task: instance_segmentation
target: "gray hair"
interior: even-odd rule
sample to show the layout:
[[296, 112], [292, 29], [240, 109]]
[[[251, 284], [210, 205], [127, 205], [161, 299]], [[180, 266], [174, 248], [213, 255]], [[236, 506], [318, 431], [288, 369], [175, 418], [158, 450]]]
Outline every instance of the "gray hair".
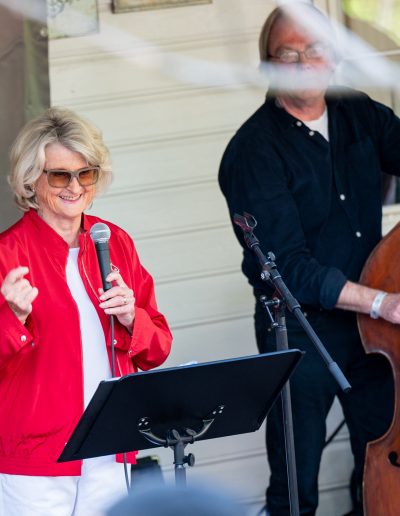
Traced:
[[69, 149], [82, 155], [89, 165], [96, 165], [100, 167], [99, 179], [95, 186], [96, 194], [105, 190], [112, 180], [112, 175], [109, 152], [104, 142], [100, 131], [90, 122], [69, 109], [58, 107], [52, 107], [28, 122], [19, 133], [11, 149], [10, 158], [10, 173], [8, 178], [16, 203], [21, 210], [26, 211], [31, 208], [38, 209], [34, 186], [42, 173], [45, 163], [45, 147], [52, 143], [59, 143]]
[[259, 53], [261, 62], [267, 62], [269, 58], [268, 50], [270, 42], [270, 37], [272, 29], [276, 22], [282, 18], [287, 18], [296, 21], [305, 26], [314, 30], [321, 40], [327, 42], [332, 49], [336, 60], [339, 56], [333, 27], [328, 17], [311, 3], [304, 1], [299, 1], [280, 6], [274, 9], [267, 18], [261, 30], [259, 38]]

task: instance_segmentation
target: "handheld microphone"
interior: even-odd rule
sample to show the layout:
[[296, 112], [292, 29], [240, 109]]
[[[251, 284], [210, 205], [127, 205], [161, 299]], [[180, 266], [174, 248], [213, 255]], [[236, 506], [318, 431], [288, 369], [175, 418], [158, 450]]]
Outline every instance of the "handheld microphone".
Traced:
[[111, 268], [108, 242], [110, 238], [111, 234], [110, 228], [106, 224], [102, 223], [96, 223], [91, 227], [90, 232], [90, 236], [95, 245], [102, 281], [104, 291], [108, 290], [112, 287], [111, 283], [106, 281], [107, 276], [111, 272]]

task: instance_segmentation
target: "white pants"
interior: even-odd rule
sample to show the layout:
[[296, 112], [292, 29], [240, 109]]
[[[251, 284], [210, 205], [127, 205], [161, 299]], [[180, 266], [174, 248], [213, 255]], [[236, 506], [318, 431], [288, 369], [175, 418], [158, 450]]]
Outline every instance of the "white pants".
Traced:
[[55, 477], [0, 474], [0, 516], [102, 516], [109, 507], [117, 500], [127, 494], [124, 471], [124, 464], [116, 463], [114, 456], [83, 460], [82, 476], [61, 476]]

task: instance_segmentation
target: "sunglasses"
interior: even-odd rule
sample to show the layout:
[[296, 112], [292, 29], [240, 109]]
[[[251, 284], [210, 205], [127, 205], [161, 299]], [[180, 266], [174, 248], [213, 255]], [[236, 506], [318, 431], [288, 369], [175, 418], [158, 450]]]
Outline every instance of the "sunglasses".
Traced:
[[96, 184], [98, 180], [99, 176], [100, 166], [91, 166], [82, 168], [76, 171], [69, 171], [53, 169], [43, 169], [43, 171], [47, 176], [48, 184], [52, 187], [60, 188], [64, 188], [68, 186], [71, 182], [75, 176], [80, 186], [90, 186]]

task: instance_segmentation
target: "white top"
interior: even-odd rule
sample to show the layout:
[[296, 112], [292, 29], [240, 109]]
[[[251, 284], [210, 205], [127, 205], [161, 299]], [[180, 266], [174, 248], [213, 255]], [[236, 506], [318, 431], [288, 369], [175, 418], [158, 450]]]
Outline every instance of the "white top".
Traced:
[[308, 121], [304, 122], [312, 131], [316, 131], [320, 133], [327, 141], [329, 141], [328, 120], [328, 116], [327, 109], [325, 109], [325, 110], [321, 117], [315, 120]]
[[84, 406], [86, 408], [96, 389], [100, 381], [111, 378], [111, 371], [107, 353], [104, 332], [99, 317], [85, 289], [78, 267], [78, 258], [79, 248], [70, 248], [66, 269], [66, 275], [69, 288], [78, 308], [80, 320], [81, 339], [83, 358], [84, 398]]

